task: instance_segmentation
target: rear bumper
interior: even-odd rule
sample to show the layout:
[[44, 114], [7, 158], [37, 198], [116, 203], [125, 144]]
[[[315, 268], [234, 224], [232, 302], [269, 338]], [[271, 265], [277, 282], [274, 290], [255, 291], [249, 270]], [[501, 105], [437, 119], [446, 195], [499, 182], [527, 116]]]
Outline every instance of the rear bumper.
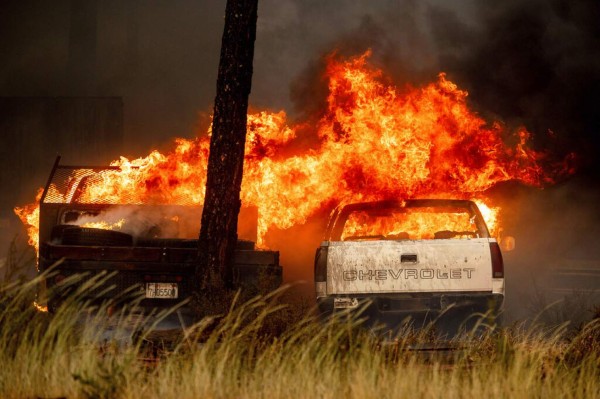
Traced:
[[[82, 284], [89, 284], [91, 279], [97, 283], [85, 287], [81, 297], [96, 303], [110, 300], [119, 304], [138, 299], [141, 306], [151, 308], [169, 308], [179, 304], [192, 296], [194, 291], [194, 277], [197, 260], [197, 249], [191, 248], [71, 246], [42, 243], [39, 262], [41, 272], [53, 268], [52, 276], [44, 280], [49, 308], [55, 308], [67, 297], [75, 292]], [[233, 271], [233, 281], [235, 287], [262, 292], [276, 289], [282, 283], [282, 269], [279, 263], [279, 253], [275, 251], [249, 250], [236, 250]], [[144, 298], [146, 284], [150, 282], [174, 283], [178, 284], [178, 299], [154, 299]], [[76, 282], [69, 285], [60, 283], [68, 280]]]
[[504, 294], [486, 292], [468, 293], [424, 293], [402, 294], [369, 294], [334, 296], [328, 296], [317, 298], [317, 303], [319, 311], [322, 316], [328, 316], [341, 311], [356, 311], [374, 320], [379, 320], [389, 318], [402, 318], [413, 315], [426, 314], [433, 318], [443, 315], [451, 315], [459, 313], [462, 315], [483, 314], [489, 313], [496, 314], [500, 313], [503, 307]]

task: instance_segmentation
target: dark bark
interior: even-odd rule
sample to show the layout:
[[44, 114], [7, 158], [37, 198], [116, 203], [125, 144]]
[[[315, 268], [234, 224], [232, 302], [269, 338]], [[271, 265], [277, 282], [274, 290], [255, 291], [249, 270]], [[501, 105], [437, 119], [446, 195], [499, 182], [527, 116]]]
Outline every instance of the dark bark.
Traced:
[[257, 0], [228, 0], [227, 4], [218, 75], [207, 176], [206, 193], [201, 222], [199, 241], [199, 260], [196, 272], [197, 286], [200, 290], [199, 296], [232, 286], [232, 267], [237, 236], [237, 219], [241, 204], [240, 193], [243, 171], [244, 150], [246, 133], [248, 98], [251, 90], [252, 67], [257, 16]]

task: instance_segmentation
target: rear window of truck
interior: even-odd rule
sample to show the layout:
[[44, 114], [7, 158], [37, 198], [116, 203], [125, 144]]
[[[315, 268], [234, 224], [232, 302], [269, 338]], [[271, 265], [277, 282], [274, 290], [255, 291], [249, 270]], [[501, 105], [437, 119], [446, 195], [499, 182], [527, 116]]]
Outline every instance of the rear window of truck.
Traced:
[[418, 240], [441, 239], [460, 239], [486, 237], [476, 220], [478, 216], [465, 207], [447, 206], [425, 206], [399, 207], [376, 207], [368, 209], [357, 209], [346, 213], [341, 232], [341, 240], [346, 241], [375, 240]]

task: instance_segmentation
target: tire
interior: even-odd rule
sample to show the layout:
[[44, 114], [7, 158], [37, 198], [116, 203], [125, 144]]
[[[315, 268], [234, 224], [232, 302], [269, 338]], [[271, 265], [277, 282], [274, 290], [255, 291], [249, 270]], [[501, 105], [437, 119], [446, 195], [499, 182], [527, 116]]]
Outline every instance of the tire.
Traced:
[[92, 228], [71, 227], [73, 228], [66, 228], [62, 230], [62, 244], [67, 245], [90, 246], [133, 246], [133, 237], [129, 234], [116, 231]]

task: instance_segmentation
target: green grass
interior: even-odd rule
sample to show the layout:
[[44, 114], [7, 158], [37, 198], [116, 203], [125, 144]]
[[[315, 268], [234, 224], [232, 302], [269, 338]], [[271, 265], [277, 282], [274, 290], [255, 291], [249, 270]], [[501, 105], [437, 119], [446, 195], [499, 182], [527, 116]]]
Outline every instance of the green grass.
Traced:
[[[109, 317], [109, 304], [95, 308], [85, 298], [84, 293], [107, 276], [99, 276], [80, 287], [54, 314], [40, 313], [32, 306], [38, 281], [19, 278], [16, 283], [0, 282], [0, 398], [378, 398], [531, 398], [600, 398], [600, 315], [587, 324], [567, 329], [567, 324], [551, 327], [515, 325], [504, 329], [464, 335], [450, 343], [458, 350], [432, 353], [413, 350], [423, 344], [440, 344], [433, 330], [407, 331], [395, 340], [385, 342], [372, 332], [359, 328], [360, 317], [342, 317], [326, 322], [318, 322], [307, 309], [306, 303], [296, 304], [292, 292], [284, 290], [248, 299], [234, 298], [230, 306], [182, 332], [153, 331], [152, 324], [166, 314], [141, 320], [134, 305]], [[24, 262], [13, 250], [7, 261], [13, 278]], [[105, 331], [126, 326], [126, 339], [107, 339]]]
[[378, 398], [553, 398], [600, 398], [600, 320], [596, 319], [572, 333], [563, 328], [548, 329], [517, 326], [456, 339], [454, 344], [461, 348], [451, 353], [427, 355], [410, 349], [420, 342], [431, 342], [433, 335], [427, 332], [407, 334], [395, 341], [383, 342], [370, 332], [358, 328], [359, 319], [342, 317], [323, 324], [286, 305], [281, 292], [234, 303], [224, 314], [205, 319], [168, 342], [159, 342], [151, 328], [135, 334], [130, 342], [104, 340], [102, 334], [108, 324], [131, 324], [132, 310], [115, 313], [109, 320], [106, 307], [94, 308], [77, 293], [53, 315], [36, 312], [30, 302], [36, 281], [0, 287], [0, 398]]

